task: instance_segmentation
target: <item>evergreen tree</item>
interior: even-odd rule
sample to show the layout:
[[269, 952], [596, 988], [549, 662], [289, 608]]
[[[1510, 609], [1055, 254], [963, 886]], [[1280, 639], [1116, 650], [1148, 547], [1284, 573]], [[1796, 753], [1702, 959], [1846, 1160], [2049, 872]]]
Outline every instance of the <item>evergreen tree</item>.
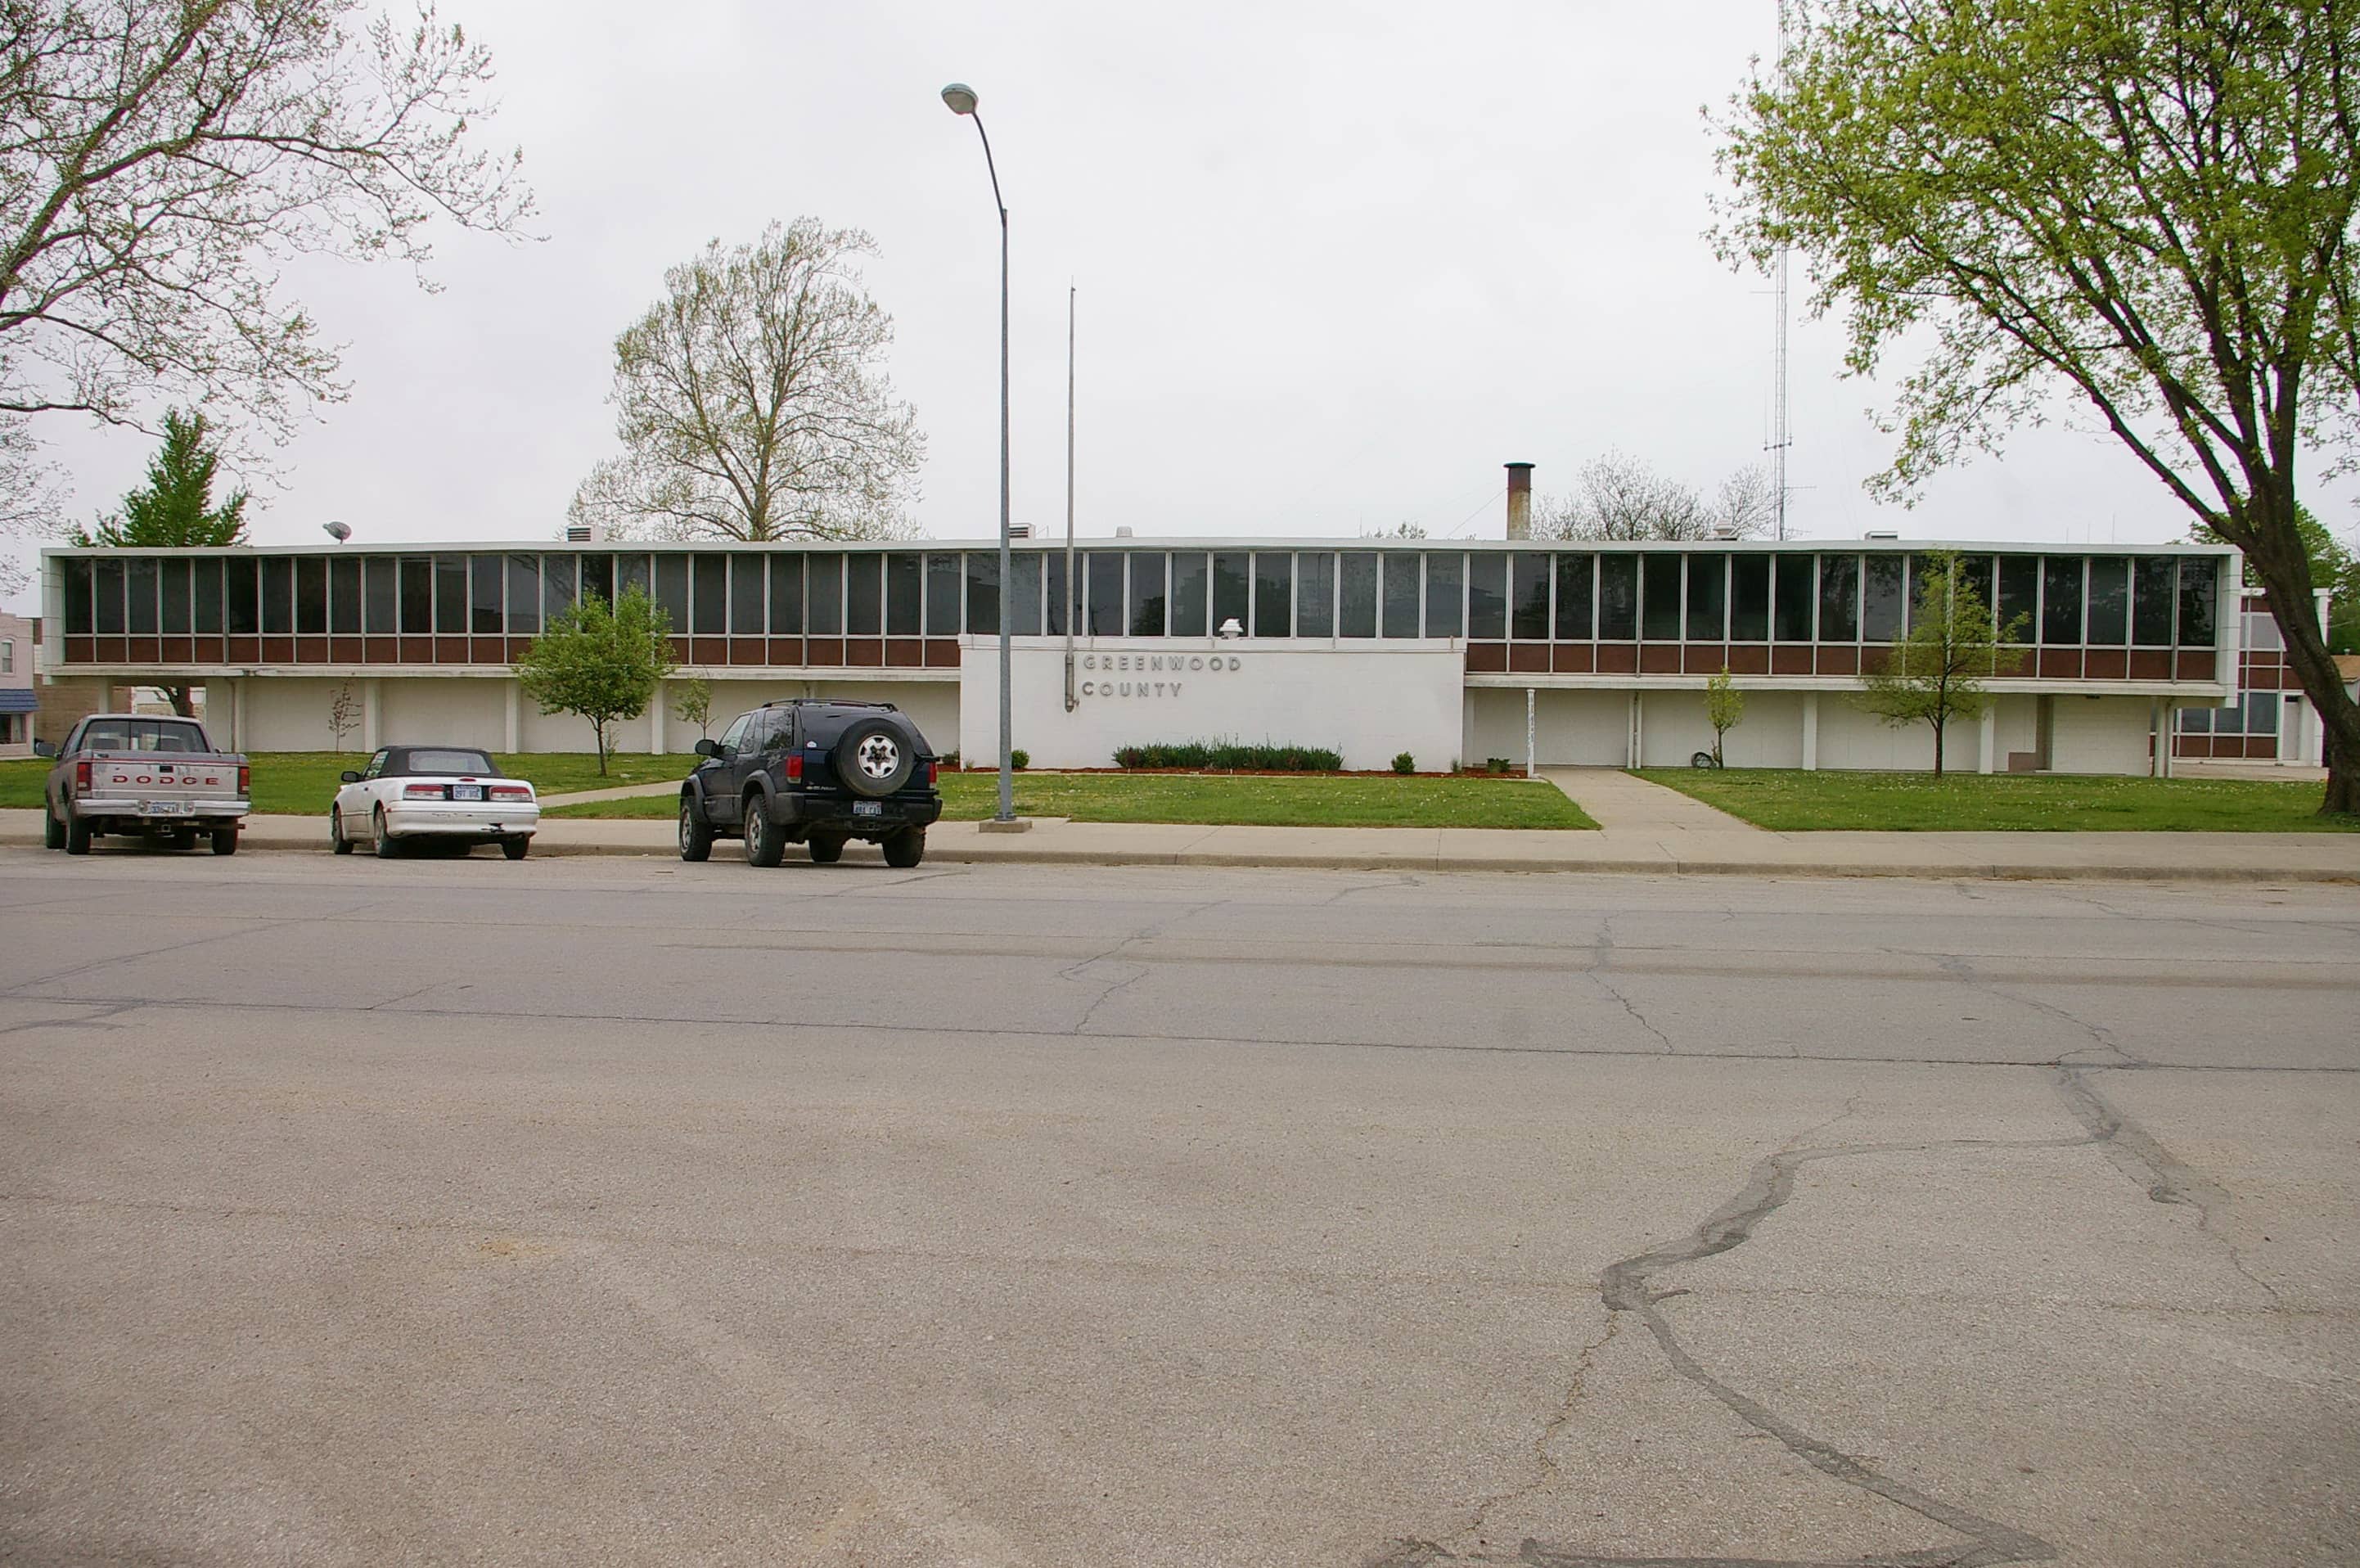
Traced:
[[120, 512], [101, 518], [95, 532], [77, 531], [75, 543], [84, 546], [150, 548], [219, 547], [246, 543], [244, 512], [250, 496], [244, 488], [234, 491], [218, 509], [212, 504], [212, 494], [221, 461], [220, 446], [203, 412], [184, 413], [172, 409], [164, 418], [164, 445], [148, 464], [147, 485], [123, 497]]

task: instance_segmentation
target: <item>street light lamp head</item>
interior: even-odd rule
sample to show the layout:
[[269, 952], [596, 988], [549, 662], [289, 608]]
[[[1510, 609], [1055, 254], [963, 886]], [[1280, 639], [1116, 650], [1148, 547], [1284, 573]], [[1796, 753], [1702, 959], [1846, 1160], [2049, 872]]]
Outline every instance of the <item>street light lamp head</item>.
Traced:
[[344, 543], [351, 537], [352, 531], [347, 524], [340, 521], [332, 521], [322, 524], [323, 531], [338, 543]]
[[942, 98], [954, 113], [963, 115], [973, 115], [978, 107], [978, 96], [972, 89], [964, 83], [955, 82], [945, 86], [942, 91]]

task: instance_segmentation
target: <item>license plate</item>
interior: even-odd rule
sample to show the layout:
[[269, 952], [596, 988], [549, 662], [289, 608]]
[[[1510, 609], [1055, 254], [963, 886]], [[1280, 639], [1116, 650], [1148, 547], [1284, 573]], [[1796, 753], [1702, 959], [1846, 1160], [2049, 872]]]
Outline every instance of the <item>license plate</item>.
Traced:
[[456, 801], [482, 801], [485, 797], [484, 786], [478, 784], [456, 784], [452, 787], [451, 798]]
[[874, 801], [855, 801], [853, 805], [853, 815], [864, 817], [881, 817], [883, 808], [881, 803]]
[[184, 817], [191, 815], [191, 805], [184, 801], [148, 801], [141, 804], [141, 815], [154, 817]]

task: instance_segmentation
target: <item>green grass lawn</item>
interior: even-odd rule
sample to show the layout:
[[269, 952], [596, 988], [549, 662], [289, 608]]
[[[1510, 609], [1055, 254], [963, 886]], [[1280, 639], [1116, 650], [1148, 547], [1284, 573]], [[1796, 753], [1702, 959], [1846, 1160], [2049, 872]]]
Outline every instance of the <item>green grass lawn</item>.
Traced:
[[1840, 829], [1905, 831], [1992, 830], [2066, 831], [2360, 831], [2360, 817], [2318, 815], [2322, 787], [2319, 784], [2235, 780], [1947, 774], [1939, 781], [1926, 773], [1749, 770], [1647, 769], [1638, 773], [1762, 828], [1785, 831]]
[[[496, 755], [495, 762], [505, 773], [530, 780], [541, 795], [683, 778], [699, 759], [692, 755], [616, 754], [608, 759], [608, 774], [601, 779], [594, 753], [541, 753], [513, 756]], [[368, 753], [264, 752], [250, 755], [252, 804], [257, 814], [326, 815], [342, 771], [365, 766]], [[52, 764], [45, 760], [0, 762], [0, 806], [39, 808], [43, 779]]]
[[[1028, 772], [1016, 776], [1016, 809], [1021, 816], [1070, 817], [1077, 821], [1338, 827], [1451, 827], [1583, 829], [1597, 826], [1552, 784], [1513, 778], [1385, 776], [1065, 773]], [[974, 820], [994, 815], [998, 775], [985, 772], [945, 773], [940, 782], [946, 820]], [[672, 796], [658, 796], [555, 808], [552, 816], [670, 818], [677, 807]]]

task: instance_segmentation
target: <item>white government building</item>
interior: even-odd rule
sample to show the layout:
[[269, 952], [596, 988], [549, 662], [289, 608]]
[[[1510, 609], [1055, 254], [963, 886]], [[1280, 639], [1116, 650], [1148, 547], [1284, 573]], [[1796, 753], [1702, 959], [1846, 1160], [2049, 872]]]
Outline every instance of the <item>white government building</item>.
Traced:
[[[1679, 765], [1711, 743], [1702, 688], [1725, 665], [1749, 696], [1743, 720], [1726, 739], [1730, 765], [1843, 769], [1930, 767], [1928, 730], [1890, 728], [1858, 707], [1859, 676], [1904, 623], [1926, 553], [1949, 548], [1969, 558], [2005, 621], [2026, 617], [2025, 646], [1983, 720], [1951, 736], [1949, 762], [1961, 771], [2140, 773], [2169, 770], [2166, 736], [2246, 711], [2249, 678], [2235, 552], [2220, 547], [1840, 541], [1646, 543], [1119, 537], [1084, 541], [1068, 562], [1062, 542], [1019, 540], [1003, 586], [995, 543], [652, 544], [581, 541], [159, 551], [54, 548], [42, 553], [44, 724], [107, 705], [114, 687], [169, 682], [202, 684], [216, 739], [246, 751], [329, 750], [338, 698], [353, 723], [346, 748], [444, 740], [521, 752], [589, 750], [588, 725], [524, 701], [510, 666], [549, 618], [581, 597], [644, 586], [670, 616], [682, 670], [713, 681], [716, 721], [771, 697], [816, 694], [890, 700], [912, 714], [936, 747], [978, 762], [997, 757], [1000, 617], [1011, 621], [1014, 740], [1036, 767], [1107, 766], [1123, 744], [1227, 739], [1334, 747], [1351, 769], [1382, 769], [1404, 751], [1425, 772], [1505, 758], [1541, 764]], [[625, 751], [685, 751], [696, 740], [666, 696], [619, 734]], [[2272, 688], [2273, 756], [2317, 746], [2315, 729]]]

